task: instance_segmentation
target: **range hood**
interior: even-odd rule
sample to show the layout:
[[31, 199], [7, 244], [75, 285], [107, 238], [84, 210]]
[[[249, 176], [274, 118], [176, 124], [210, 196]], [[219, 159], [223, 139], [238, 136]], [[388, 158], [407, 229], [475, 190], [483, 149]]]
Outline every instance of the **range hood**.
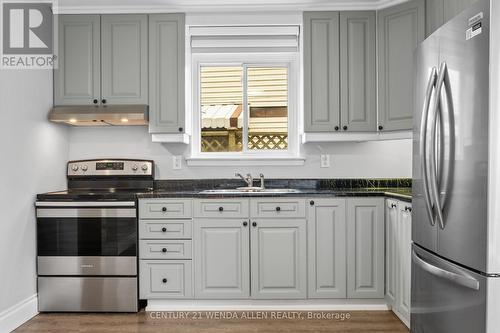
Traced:
[[103, 106], [85, 105], [77, 105], [73, 106], [55, 106], [50, 112], [48, 117], [50, 121], [58, 123], [63, 123], [75, 126], [130, 126], [147, 125], [149, 120], [148, 109], [148, 105], [107, 105]]

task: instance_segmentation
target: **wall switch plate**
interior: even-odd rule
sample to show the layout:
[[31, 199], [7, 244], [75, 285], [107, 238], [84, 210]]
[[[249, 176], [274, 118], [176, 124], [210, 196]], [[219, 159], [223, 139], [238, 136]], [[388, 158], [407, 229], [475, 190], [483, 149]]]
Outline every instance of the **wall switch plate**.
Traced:
[[176, 170], [177, 170], [182, 168], [182, 156], [180, 155], [176, 155], [172, 157], [173, 161], [173, 169]]
[[326, 154], [321, 154], [320, 159], [320, 164], [321, 168], [329, 168], [330, 166], [330, 155]]

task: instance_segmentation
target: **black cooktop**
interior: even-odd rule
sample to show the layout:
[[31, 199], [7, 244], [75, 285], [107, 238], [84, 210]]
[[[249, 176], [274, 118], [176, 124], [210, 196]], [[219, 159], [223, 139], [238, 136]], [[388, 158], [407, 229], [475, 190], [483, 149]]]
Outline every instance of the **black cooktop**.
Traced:
[[143, 189], [118, 189], [110, 188], [108, 189], [71, 189], [62, 191], [50, 192], [37, 195], [37, 200], [40, 201], [135, 201], [137, 193], [144, 193], [149, 190]]

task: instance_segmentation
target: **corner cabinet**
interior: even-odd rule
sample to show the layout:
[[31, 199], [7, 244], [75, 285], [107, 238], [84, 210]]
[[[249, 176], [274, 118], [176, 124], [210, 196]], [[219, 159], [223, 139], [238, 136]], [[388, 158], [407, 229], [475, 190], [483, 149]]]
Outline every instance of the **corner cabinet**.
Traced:
[[149, 92], [150, 114], [149, 132], [155, 134], [185, 134], [185, 14], [151, 14], [149, 18]]
[[430, 35], [441, 26], [445, 23], [470, 6], [478, 0], [426, 0], [426, 36]]
[[398, 200], [386, 199], [386, 262], [386, 299], [388, 304], [396, 315], [409, 327], [410, 326], [411, 280], [411, 230], [412, 218], [411, 214], [412, 208], [412, 204]]
[[376, 132], [376, 50], [375, 45], [376, 35], [375, 12], [370, 11], [366, 12], [304, 12], [304, 118], [305, 132], [325, 132], [348, 131], [358, 132], [369, 131]]
[[385, 248], [384, 237], [384, 198], [352, 198], [347, 201], [347, 298], [384, 298], [384, 252]]
[[379, 92], [378, 102], [379, 126], [383, 131], [406, 130], [411, 130], [414, 104], [414, 80], [415, 66], [414, 51], [420, 42], [424, 40], [425, 34], [425, 0], [413, 0], [378, 12], [379, 68], [378, 86]]
[[134, 104], [148, 104], [147, 67], [147, 15], [59, 15], [59, 68], [54, 71], [54, 105]]

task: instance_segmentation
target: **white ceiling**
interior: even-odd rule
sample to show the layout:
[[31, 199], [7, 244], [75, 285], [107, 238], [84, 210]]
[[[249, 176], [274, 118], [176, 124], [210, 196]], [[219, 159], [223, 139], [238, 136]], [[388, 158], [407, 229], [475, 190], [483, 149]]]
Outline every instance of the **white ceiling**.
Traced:
[[164, 12], [211, 12], [234, 11], [238, 12], [243, 11], [247, 12], [266, 11], [292, 11], [315, 10], [351, 10], [378, 9], [393, 5], [408, 0], [58, 0], [59, 13], [124, 13], [139, 12], [143, 13]]

